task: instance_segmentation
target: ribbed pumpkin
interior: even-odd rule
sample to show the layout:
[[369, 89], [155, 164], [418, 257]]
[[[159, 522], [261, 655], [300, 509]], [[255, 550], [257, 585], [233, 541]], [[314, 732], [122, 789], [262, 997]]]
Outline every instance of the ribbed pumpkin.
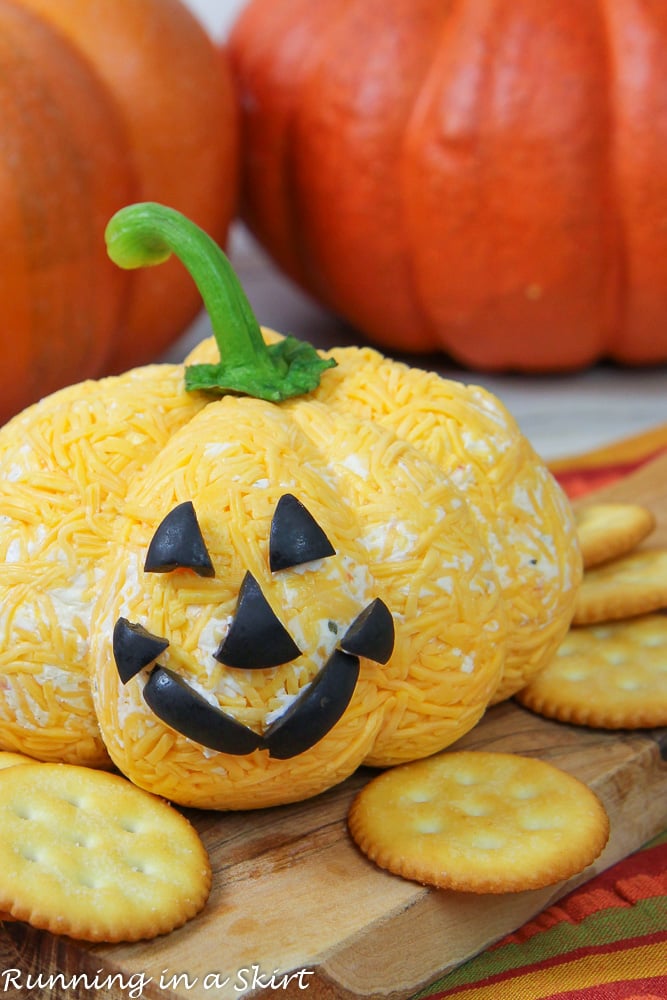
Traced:
[[223, 242], [236, 200], [238, 137], [236, 111], [228, 65], [193, 14], [178, 0], [0, 0], [0, 284], [1, 328], [0, 420], [4, 420], [32, 401], [72, 381], [151, 360], [180, 333], [201, 307], [198, 292], [186, 273], [172, 265], [139, 273], [120, 272], [107, 258], [103, 233], [110, 216], [129, 200], [149, 198], [174, 204]]
[[664, 54], [667, 43], [667, 6], [660, 0], [511, 0], [251, 0], [233, 28], [230, 49], [243, 115], [243, 214], [257, 237], [292, 278], [374, 341], [395, 351], [443, 351], [474, 369], [546, 371], [574, 370], [605, 356], [633, 365], [667, 360], [667, 108]]

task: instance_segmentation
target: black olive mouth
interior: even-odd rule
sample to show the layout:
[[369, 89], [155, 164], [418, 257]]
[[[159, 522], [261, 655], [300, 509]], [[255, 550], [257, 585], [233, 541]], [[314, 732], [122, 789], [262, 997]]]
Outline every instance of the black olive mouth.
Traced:
[[343, 714], [353, 695], [360, 671], [360, 662], [358, 658], [336, 649], [313, 681], [292, 703], [287, 710], [260, 735], [210, 703], [174, 672], [158, 665], [151, 672], [143, 690], [144, 699], [155, 714], [174, 729], [207, 748], [233, 755], [246, 755], [258, 750], [267, 750], [272, 758], [288, 759], [308, 750], [331, 729]]
[[394, 623], [390, 611], [381, 599], [375, 598], [354, 620], [322, 668], [282, 714], [261, 734], [246, 726], [209, 701], [173, 670], [156, 662], [169, 644], [168, 640], [148, 632], [145, 628], [122, 617], [115, 624], [113, 636], [113, 653], [120, 679], [125, 684], [144, 669], [151, 668], [143, 689], [143, 700], [158, 718], [180, 734], [211, 750], [237, 756], [248, 755], [258, 750], [266, 750], [272, 758], [285, 760], [298, 755], [313, 747], [331, 730], [343, 715], [353, 696], [359, 677], [361, 655], [383, 664], [389, 660], [394, 647]]

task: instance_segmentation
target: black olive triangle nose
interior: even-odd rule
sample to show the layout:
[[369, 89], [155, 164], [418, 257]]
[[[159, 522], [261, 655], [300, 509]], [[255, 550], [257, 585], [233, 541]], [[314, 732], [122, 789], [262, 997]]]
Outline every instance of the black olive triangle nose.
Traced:
[[178, 568], [190, 568], [200, 576], [211, 577], [215, 575], [213, 566], [203, 538], [192, 502], [186, 501], [174, 507], [161, 522], [155, 532], [148, 549], [144, 566], [145, 572], [169, 572]]
[[234, 618], [226, 636], [214, 654], [215, 659], [227, 666], [248, 669], [259, 669], [279, 666], [297, 658], [301, 651], [271, 608], [254, 576], [248, 570], [242, 582]]
[[293, 494], [285, 494], [278, 501], [272, 519], [269, 542], [269, 560], [270, 568], [272, 572], [335, 555], [335, 550], [325, 533], [302, 503]]

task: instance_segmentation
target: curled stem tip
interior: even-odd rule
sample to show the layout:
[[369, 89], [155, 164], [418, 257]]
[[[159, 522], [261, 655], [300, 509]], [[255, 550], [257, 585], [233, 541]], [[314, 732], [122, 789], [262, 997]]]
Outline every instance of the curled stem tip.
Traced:
[[210, 319], [220, 358], [218, 363], [186, 366], [185, 388], [221, 394], [231, 393], [247, 395], [275, 402], [309, 392], [318, 386], [322, 371], [336, 364], [333, 360], [321, 358], [313, 346], [290, 336], [274, 344], [267, 345], [252, 309], [228, 258], [211, 237], [180, 212], [158, 203], [144, 202], [123, 207], [109, 221], [105, 234], [108, 256], [121, 268], [131, 269], [163, 263], [173, 254], [180, 259], [191, 275], [200, 293]]

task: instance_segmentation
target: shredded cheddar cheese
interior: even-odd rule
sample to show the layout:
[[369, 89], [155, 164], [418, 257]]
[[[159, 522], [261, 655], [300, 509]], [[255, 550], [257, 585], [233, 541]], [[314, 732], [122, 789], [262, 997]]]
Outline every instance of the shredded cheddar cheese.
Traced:
[[55, 393], [18, 415], [0, 430], [0, 559], [4, 563], [0, 586], [0, 720], [3, 748], [22, 751], [39, 759], [99, 766], [110, 766], [94, 712], [89, 675], [89, 637], [92, 609], [115, 532], [115, 524], [130, 478], [203, 403], [181, 391], [182, 371], [178, 366], [149, 366], [118, 377], [82, 383]]
[[563, 492], [502, 403], [492, 394], [479, 386], [469, 386], [386, 358], [373, 349], [343, 348], [330, 352], [338, 364], [323, 380], [316, 397], [340, 413], [351, 413], [393, 430], [397, 436], [417, 447], [453, 480], [473, 513], [494, 563], [509, 615], [508, 649], [502, 677], [492, 700], [496, 702], [512, 696], [551, 659], [569, 627], [582, 570], [572, 513]]
[[[230, 395], [216, 401], [184, 391], [181, 366], [157, 365], [62, 390], [25, 411], [0, 430], [0, 746], [43, 759], [119, 768], [135, 783], [183, 805], [220, 809], [254, 808], [304, 799], [338, 783], [363, 763], [382, 767], [439, 752], [472, 728], [490, 704], [513, 695], [552, 656], [570, 624], [581, 567], [573, 519], [564, 495], [502, 404], [488, 392], [390, 361], [369, 348], [332, 351], [339, 366], [326, 371], [316, 392], [279, 405]], [[122, 683], [112, 649], [113, 625], [122, 617], [169, 641], [158, 660], [210, 704], [260, 736], [309, 688], [358, 614], [378, 596], [390, 609], [395, 629], [395, 649], [386, 665], [361, 657], [359, 680], [344, 715], [313, 747], [285, 761], [262, 749], [239, 756], [214, 751], [175, 731], [153, 713], [143, 696], [152, 665]], [[241, 583], [250, 571], [274, 613], [299, 648], [299, 655], [276, 668], [228, 668], [214, 656], [234, 623]], [[146, 573], [143, 561], [161, 520], [183, 501], [192, 501], [216, 575], [204, 578], [187, 569]], [[269, 538], [274, 510], [286, 492], [298, 497], [327, 535], [335, 554], [278, 572], [269, 569]], [[212, 341], [199, 345], [185, 363], [216, 360]]]
[[[568, 629], [583, 571], [572, 511], [564, 493], [500, 400], [482, 387], [464, 384], [387, 358], [372, 348], [349, 347], [326, 352], [338, 365], [327, 372], [314, 396], [337, 414], [356, 416], [392, 430], [397, 437], [413, 445], [449, 476], [475, 517], [494, 564], [507, 607], [509, 619], [508, 647], [501, 679], [491, 701], [495, 703], [511, 697], [550, 661]], [[211, 339], [200, 342], [185, 363], [208, 361], [215, 357], [216, 346]], [[265, 328], [266, 342], [273, 342], [280, 335]]]

